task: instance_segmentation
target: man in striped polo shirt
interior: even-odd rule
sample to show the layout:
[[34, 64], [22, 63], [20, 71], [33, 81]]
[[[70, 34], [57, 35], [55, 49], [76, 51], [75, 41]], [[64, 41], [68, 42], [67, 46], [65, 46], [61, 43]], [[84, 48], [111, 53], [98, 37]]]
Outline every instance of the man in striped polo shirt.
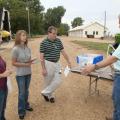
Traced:
[[40, 45], [40, 57], [42, 69], [42, 73], [44, 77], [44, 81], [45, 83], [44, 88], [41, 93], [44, 98], [47, 102], [51, 102], [51, 103], [55, 102], [55, 100], [52, 94], [58, 87], [60, 85], [61, 81], [60, 62], [59, 64], [60, 54], [61, 52], [62, 54], [66, 60], [68, 64], [69, 67], [71, 67], [71, 64], [69, 60], [68, 56], [65, 51], [62, 43], [60, 39], [57, 38], [57, 30], [54, 26], [50, 26], [48, 29], [48, 34], [47, 38], [42, 41]]

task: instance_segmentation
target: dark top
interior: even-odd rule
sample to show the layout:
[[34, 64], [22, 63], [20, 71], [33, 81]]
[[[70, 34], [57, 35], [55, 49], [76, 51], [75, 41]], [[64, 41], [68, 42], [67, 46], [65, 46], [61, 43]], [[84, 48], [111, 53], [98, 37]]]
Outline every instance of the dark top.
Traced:
[[40, 45], [40, 52], [45, 54], [44, 55], [45, 60], [47, 60], [53, 62], [58, 62], [60, 58], [60, 53], [62, 49], [64, 49], [63, 45], [60, 39], [56, 38], [54, 41], [50, 40], [47, 38], [45, 40], [44, 39]]
[[[7, 88], [7, 77], [3, 77], [5, 78], [0, 78], [0, 90], [6, 90]], [[1, 56], [0, 57], [0, 74], [4, 73], [6, 70], [6, 64], [4, 60], [3, 60]]]

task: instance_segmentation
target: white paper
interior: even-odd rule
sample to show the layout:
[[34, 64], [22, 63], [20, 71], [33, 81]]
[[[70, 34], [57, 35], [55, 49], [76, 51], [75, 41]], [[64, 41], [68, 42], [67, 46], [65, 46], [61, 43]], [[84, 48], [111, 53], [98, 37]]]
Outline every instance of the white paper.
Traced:
[[11, 93], [12, 91], [12, 85], [10, 77], [7, 77], [7, 82], [8, 92]]
[[67, 65], [64, 71], [65, 78], [66, 77], [67, 77], [70, 71], [70, 69]]
[[36, 64], [40, 62], [38, 59], [34, 59], [36, 60], [32, 61], [32, 64]]
[[31, 61], [32, 62], [36, 60], [38, 58], [31, 58], [30, 62]]

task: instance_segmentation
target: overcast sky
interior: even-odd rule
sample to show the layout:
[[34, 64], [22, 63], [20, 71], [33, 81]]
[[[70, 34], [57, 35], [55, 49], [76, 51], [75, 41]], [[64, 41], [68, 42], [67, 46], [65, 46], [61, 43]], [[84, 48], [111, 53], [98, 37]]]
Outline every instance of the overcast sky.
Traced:
[[45, 11], [49, 8], [51, 8], [59, 6], [63, 6], [66, 10], [66, 12], [63, 18], [62, 17], [62, 22], [71, 25], [71, 21], [76, 17], [82, 17], [83, 20], [85, 20], [84, 24], [96, 21], [101, 22], [99, 23], [104, 24], [104, 14], [106, 10], [106, 25], [111, 33], [115, 33], [120, 31], [120, 29], [118, 27], [118, 16], [120, 13], [120, 0], [40, 0], [42, 5], [44, 6], [45, 10]]

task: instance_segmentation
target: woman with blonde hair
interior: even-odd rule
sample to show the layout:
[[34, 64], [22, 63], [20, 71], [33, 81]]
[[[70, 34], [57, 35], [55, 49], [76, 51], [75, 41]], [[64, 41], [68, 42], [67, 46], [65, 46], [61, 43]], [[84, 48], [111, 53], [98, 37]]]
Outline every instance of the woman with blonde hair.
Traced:
[[25, 113], [26, 115], [26, 110], [30, 111], [34, 111], [33, 110], [30, 106], [28, 101], [29, 91], [29, 87], [31, 79], [31, 63], [32, 65], [31, 56], [31, 51], [27, 44], [28, 44], [27, 34], [26, 31], [22, 30], [18, 30], [16, 34], [15, 40], [15, 44], [13, 49], [12, 50], [12, 65], [16, 67], [16, 77], [18, 88], [19, 93], [18, 98], [18, 111], [19, 117], [20, 119], [24, 119]]

